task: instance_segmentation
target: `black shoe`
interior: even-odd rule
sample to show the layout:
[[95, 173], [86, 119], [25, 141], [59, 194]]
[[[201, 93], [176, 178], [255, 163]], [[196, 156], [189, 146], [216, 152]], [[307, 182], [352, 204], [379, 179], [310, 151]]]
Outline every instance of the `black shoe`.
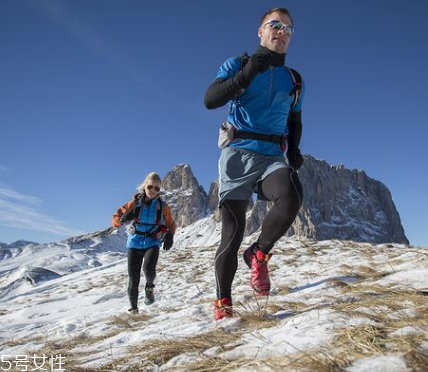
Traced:
[[138, 308], [131, 308], [127, 310], [129, 311], [128, 312], [132, 314], [138, 314], [139, 312]]
[[145, 298], [144, 302], [146, 305], [150, 305], [155, 301], [154, 294], [154, 289], [150, 287], [146, 288], [145, 289]]

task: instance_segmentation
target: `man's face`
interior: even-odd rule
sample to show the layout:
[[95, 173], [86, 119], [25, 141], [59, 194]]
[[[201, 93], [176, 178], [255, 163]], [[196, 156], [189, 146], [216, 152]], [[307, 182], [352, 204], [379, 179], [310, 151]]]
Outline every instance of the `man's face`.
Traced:
[[262, 26], [258, 30], [258, 35], [261, 39], [260, 44], [265, 47], [272, 51], [282, 54], [286, 53], [288, 48], [289, 43], [291, 39], [291, 35], [288, 34], [285, 29], [276, 29], [267, 24], [266, 23], [272, 20], [277, 20], [287, 25], [292, 26], [292, 22], [290, 18], [285, 14], [273, 13], [268, 16], [265, 19]]

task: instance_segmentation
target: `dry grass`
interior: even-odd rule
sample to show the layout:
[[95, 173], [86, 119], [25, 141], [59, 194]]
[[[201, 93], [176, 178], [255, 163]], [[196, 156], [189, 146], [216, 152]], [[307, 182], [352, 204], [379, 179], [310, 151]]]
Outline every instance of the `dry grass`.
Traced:
[[[361, 283], [355, 284], [347, 284], [340, 287], [345, 295], [353, 294], [354, 301], [336, 301], [329, 306], [343, 315], [347, 318], [362, 318], [372, 323], [337, 329], [332, 342], [304, 352], [299, 350], [295, 353], [275, 358], [247, 361], [237, 360], [230, 364], [218, 359], [218, 366], [211, 361], [213, 368], [209, 367], [208, 361], [204, 368], [203, 361], [193, 364], [191, 371], [199, 371], [214, 372], [215, 368], [220, 371], [232, 371], [243, 366], [251, 370], [256, 370], [260, 368], [271, 371], [287, 370], [319, 372], [341, 372], [359, 359], [378, 355], [393, 354], [403, 357], [409, 370], [413, 372], [428, 372], [428, 353], [425, 346], [428, 341], [428, 303], [425, 291], [407, 290], [393, 290], [380, 286]], [[269, 309], [273, 312], [289, 309], [292, 303], [269, 305]], [[295, 309], [296, 313], [306, 311], [307, 305], [301, 304]], [[399, 333], [395, 332], [405, 327], [411, 331], [406, 333]], [[372, 274], [371, 270], [364, 270]]]
[[374, 280], [382, 278], [391, 274], [394, 272], [393, 270], [389, 271], [378, 270], [372, 267], [366, 266], [356, 266], [352, 267], [347, 265], [341, 265], [341, 275], [351, 277], [369, 278]]
[[[242, 368], [252, 372], [261, 369], [268, 371], [342, 372], [357, 360], [378, 355], [393, 354], [403, 357], [412, 372], [428, 372], [428, 356], [426, 346], [428, 342], [428, 292], [408, 289], [393, 289], [371, 283], [395, 271], [393, 266], [404, 262], [402, 256], [389, 255], [391, 260], [387, 260], [379, 267], [371, 264], [357, 266], [341, 265], [342, 276], [362, 278], [360, 282], [349, 282], [345, 280], [331, 279], [328, 284], [336, 289], [318, 298], [311, 298], [311, 303], [279, 301], [281, 296], [268, 298], [254, 297], [244, 304], [236, 303], [234, 308], [240, 319], [236, 328], [231, 334], [220, 327], [214, 331], [187, 338], [164, 338], [160, 340], [153, 340], [128, 348], [125, 356], [111, 357], [105, 365], [95, 368], [81, 368], [82, 360], [89, 360], [94, 347], [84, 348], [121, 333], [141, 329], [151, 317], [145, 314], [114, 316], [108, 320], [111, 330], [102, 336], [91, 337], [83, 334], [63, 342], [48, 342], [33, 354], [60, 355], [65, 356], [67, 372], [133, 372], [155, 370], [181, 355], [189, 358], [180, 366], [167, 368], [172, 371], [211, 372], [233, 371]], [[276, 357], [247, 359], [239, 358], [228, 360], [221, 354], [241, 345], [240, 341], [243, 334], [259, 335], [258, 330], [276, 327], [282, 322], [293, 321], [293, 317], [316, 310], [324, 307], [342, 319], [358, 319], [361, 324], [333, 330], [333, 337], [329, 343], [319, 345], [311, 349], [299, 350]], [[304, 254], [314, 256], [330, 248], [307, 243], [303, 253], [293, 249], [281, 255]], [[367, 254], [381, 254], [390, 248], [367, 246]], [[177, 254], [177, 261], [190, 259], [188, 254]], [[293, 266], [299, 261], [284, 257], [286, 263]], [[199, 266], [192, 275], [197, 276], [205, 271]], [[281, 294], [290, 293], [290, 287], [279, 288]], [[187, 278], [188, 273], [179, 271], [176, 275]], [[206, 304], [211, 298], [203, 298], [197, 303]], [[353, 248], [352, 243], [345, 243], [344, 249]], [[312, 271], [307, 271], [306, 276], [318, 276]], [[35, 338], [34, 342], [42, 343], [43, 339]], [[278, 267], [271, 265], [272, 272]], [[277, 316], [271, 315], [279, 312], [284, 312]], [[161, 311], [176, 311], [172, 308]], [[198, 288], [199, 293], [205, 293]]]
[[116, 326], [120, 328], [127, 328], [131, 329], [137, 326], [140, 327], [142, 322], [145, 322], [151, 319], [151, 316], [147, 314], [143, 313], [139, 313], [137, 314], [124, 314], [120, 316], [114, 316], [109, 318], [108, 323], [108, 324]]
[[216, 347], [220, 351], [227, 351], [234, 347], [232, 343], [242, 336], [238, 332], [232, 333], [228, 333], [221, 328], [219, 328], [211, 332], [190, 338], [170, 339], [166, 338], [163, 340], [153, 340], [147, 343], [137, 346], [129, 347], [129, 353], [133, 355], [141, 355], [145, 364], [150, 365], [155, 365], [160, 366], [166, 363], [171, 359], [179, 355], [193, 353], [196, 355], [200, 355], [207, 350]]
[[319, 250], [313, 247], [310, 247], [306, 249], [306, 254], [309, 256], [318, 256]]
[[[353, 295], [354, 301], [341, 301], [337, 299], [328, 306], [346, 318], [364, 318], [371, 324], [363, 324], [335, 330], [334, 339], [329, 343], [306, 351], [299, 350], [277, 358], [253, 359], [238, 358], [230, 361], [221, 356], [222, 352], [232, 350], [237, 347], [242, 334], [277, 326], [282, 319], [272, 316], [265, 316], [265, 312], [290, 311], [290, 316], [313, 310], [307, 304], [296, 302], [275, 302], [275, 303], [252, 301], [252, 307], [242, 305], [239, 314], [241, 322], [238, 330], [230, 334], [220, 327], [214, 331], [193, 337], [185, 338], [164, 338], [128, 348], [126, 357], [117, 358], [102, 366], [95, 368], [80, 368], [77, 359], [89, 356], [83, 353], [72, 353], [73, 346], [94, 343], [103, 339], [86, 337], [76, 338], [65, 344], [47, 343], [44, 348], [37, 350], [34, 354], [64, 355], [68, 372], [105, 372], [110, 371], [133, 372], [155, 370], [180, 355], [187, 355], [190, 361], [185, 365], [169, 368], [168, 370], [184, 370], [194, 372], [212, 372], [233, 371], [239, 369], [273, 371], [342, 372], [357, 360], [362, 358], [393, 353], [404, 358], [410, 371], [419, 372], [427, 371], [428, 355], [421, 345], [428, 340], [428, 302], [424, 292], [409, 290], [393, 290], [384, 287], [362, 283], [346, 283], [344, 287], [338, 286], [344, 296]], [[142, 313], [139, 320], [140, 315], [111, 318], [111, 322], [119, 328], [132, 328], [146, 320]], [[411, 327], [416, 331], [406, 334], [392, 333], [405, 327]]]
[[255, 371], [259, 369], [274, 371], [285, 371], [289, 370], [311, 372], [342, 372], [356, 360], [361, 358], [389, 353], [395, 353], [403, 356], [410, 370], [416, 372], [427, 372], [428, 354], [418, 346], [427, 338], [413, 335], [389, 338], [386, 329], [369, 325], [360, 325], [338, 330], [332, 343], [304, 352], [299, 350], [295, 353], [274, 358], [259, 360], [245, 360], [239, 359], [232, 362], [219, 358], [204, 358], [190, 365], [188, 370], [202, 372], [229, 371], [244, 367]]
[[275, 287], [277, 291], [277, 293], [283, 295], [291, 293], [293, 287], [291, 287], [287, 285], [275, 285]]
[[311, 271], [306, 271], [302, 272], [302, 275], [304, 275], [304, 277], [311, 278], [317, 277], [319, 276], [319, 272]]
[[15, 346], [26, 345], [36, 343], [41, 343], [44, 341], [45, 337], [41, 336], [34, 336], [36, 337], [28, 338], [24, 338], [16, 339], [12, 337], [11, 339], [10, 339], [1, 343], [5, 346], [13, 347]]
[[253, 362], [243, 359], [237, 359], [232, 361], [220, 357], [216, 358], [203, 356], [198, 360], [193, 362], [186, 366], [186, 371], [193, 372], [227, 372], [236, 370], [239, 368], [252, 366]]
[[[403, 312], [404, 319], [407, 310], [411, 308], [418, 312], [418, 319], [428, 325], [428, 302], [426, 297], [423, 292], [412, 290], [393, 290], [385, 287], [373, 285], [351, 285], [343, 289], [345, 292], [352, 292], [357, 300], [351, 303], [343, 303], [333, 306], [334, 309], [350, 316], [363, 316], [375, 321], [384, 323], [388, 321], [391, 313]], [[412, 322], [417, 321], [412, 318]]]
[[[215, 354], [234, 349], [236, 346], [236, 341], [241, 338], [242, 333], [276, 326], [280, 320], [274, 317], [261, 316], [259, 313], [265, 311], [261, 307], [258, 309], [245, 309], [241, 312], [240, 317], [241, 321], [239, 329], [231, 333], [226, 331], [220, 327], [214, 331], [193, 337], [185, 338], [165, 338], [161, 340], [152, 340], [137, 346], [130, 346], [127, 352], [130, 357], [117, 359], [107, 364], [96, 369], [75, 369], [76, 372], [133, 371], [143, 371], [149, 368], [156, 368], [165, 364], [173, 358], [183, 354], [195, 356], [196, 360], [186, 365], [186, 370], [191, 371], [227, 371], [245, 365], [252, 364], [247, 360], [240, 360], [230, 361], [223, 358], [204, 355], [204, 352], [211, 349], [211, 354]], [[176, 369], [183, 369], [183, 367], [177, 367]], [[131, 362], [136, 359], [139, 361]], [[170, 370], [174, 370], [172, 366]]]
[[70, 347], [67, 343], [53, 342], [47, 341], [44, 346], [36, 350], [29, 349], [26, 354], [30, 356], [34, 355], [39, 356], [45, 355], [49, 357], [51, 356], [55, 357], [60, 355], [65, 359], [61, 359], [63, 363], [62, 368], [67, 368], [65, 369], [72, 371], [68, 368], [75, 365], [77, 361], [75, 360], [76, 355], [70, 352]]
[[306, 303], [301, 302], [281, 301], [281, 303], [279, 304], [273, 304], [268, 306], [268, 309], [272, 309], [273, 310], [277, 307], [279, 311], [284, 310], [289, 311], [296, 314], [301, 313], [308, 309], [310, 305]]
[[[363, 357], [391, 353], [404, 356], [410, 371], [428, 371], [428, 352], [420, 347], [423, 343], [428, 341], [428, 302], [426, 296], [419, 291], [411, 290], [393, 290], [383, 287], [372, 285], [352, 285], [353, 289], [353, 295], [357, 296], [357, 301], [350, 303], [343, 303], [332, 305], [333, 309], [350, 318], [358, 317], [372, 321], [371, 325], [354, 326], [336, 331], [336, 337], [330, 351], [337, 359], [337, 365], [342, 369], [353, 361]], [[415, 331], [401, 335], [393, 332], [398, 331], [406, 327]]]
[[262, 315], [251, 313], [244, 313], [241, 317], [243, 330], [248, 331], [250, 330], [263, 329], [275, 327], [281, 320], [273, 316]]

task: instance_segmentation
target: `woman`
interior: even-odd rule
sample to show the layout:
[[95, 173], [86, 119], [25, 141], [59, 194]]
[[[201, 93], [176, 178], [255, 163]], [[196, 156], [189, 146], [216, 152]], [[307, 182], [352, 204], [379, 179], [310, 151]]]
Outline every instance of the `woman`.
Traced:
[[144, 181], [137, 189], [139, 192], [127, 203], [117, 210], [117, 212], [113, 215], [112, 224], [115, 228], [119, 227], [126, 223], [131, 222], [127, 227], [128, 235], [127, 243], [128, 253], [128, 271], [129, 277], [128, 294], [131, 306], [128, 311], [132, 313], [138, 313], [138, 304], [139, 286], [142, 265], [146, 281], [145, 292], [145, 304], [150, 306], [154, 301], [154, 280], [156, 276], [156, 267], [158, 259], [160, 246], [163, 240], [163, 250], [169, 250], [172, 246], [176, 226], [169, 207], [161, 198], [159, 194], [161, 187], [161, 178], [157, 173], [151, 172], [146, 177]]

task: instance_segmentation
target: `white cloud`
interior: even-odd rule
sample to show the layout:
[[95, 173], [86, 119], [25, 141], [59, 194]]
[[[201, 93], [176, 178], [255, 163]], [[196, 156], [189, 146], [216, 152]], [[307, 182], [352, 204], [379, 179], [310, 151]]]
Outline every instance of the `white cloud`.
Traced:
[[60, 236], [73, 236], [83, 234], [83, 232], [68, 227], [66, 222], [58, 220], [54, 217], [41, 213], [38, 209], [42, 203], [41, 199], [37, 197], [29, 195], [25, 195], [4, 186], [0, 186], [0, 225], [25, 230], [35, 231], [53, 234]]
[[28, 195], [24, 195], [6, 187], [0, 186], [0, 200], [3, 199], [10, 199], [21, 202], [25, 202], [31, 204], [39, 204], [42, 202], [39, 198], [32, 196]]
[[[149, 82], [142, 72], [144, 71], [140, 64], [134, 60], [121, 48], [117, 45], [111, 44], [113, 43], [104, 36], [105, 30], [98, 24], [93, 24], [83, 18], [84, 17], [68, 6], [67, 2], [56, 0], [41, 0], [28, 2], [28, 4], [47, 16], [61, 28], [78, 40], [88, 48], [110, 64], [117, 68], [130, 78], [142, 84], [153, 91], [159, 86]], [[158, 94], [163, 94], [159, 90]]]

